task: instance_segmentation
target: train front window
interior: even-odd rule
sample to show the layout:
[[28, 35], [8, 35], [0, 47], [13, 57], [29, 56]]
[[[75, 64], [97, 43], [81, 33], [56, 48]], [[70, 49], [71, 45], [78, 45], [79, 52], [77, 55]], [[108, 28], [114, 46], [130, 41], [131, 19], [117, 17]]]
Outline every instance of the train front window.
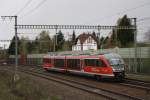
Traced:
[[111, 65], [113, 65], [124, 64], [122, 60], [120, 59], [109, 59], [110, 66]]
[[87, 66], [100, 67], [105, 67], [106, 66], [103, 61], [102, 61], [98, 59], [86, 59], [84, 60], [85, 66]]
[[124, 64], [124, 62], [120, 55], [114, 53], [110, 53], [108, 54], [104, 54], [104, 55], [110, 64], [111, 65], [117, 65]]
[[110, 65], [111, 67], [112, 65], [113, 70], [124, 70], [124, 62], [120, 55], [114, 53], [110, 53], [108, 54], [104, 54], [104, 55], [108, 61]]

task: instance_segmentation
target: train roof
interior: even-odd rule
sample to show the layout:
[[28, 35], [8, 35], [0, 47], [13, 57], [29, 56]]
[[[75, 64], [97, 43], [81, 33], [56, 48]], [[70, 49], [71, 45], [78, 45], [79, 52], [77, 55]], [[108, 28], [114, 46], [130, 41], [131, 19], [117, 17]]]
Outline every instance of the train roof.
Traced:
[[65, 54], [67, 53], [63, 54], [62, 54], [57, 53], [59, 54], [56, 53], [51, 54], [53, 53], [49, 53], [49, 55], [54, 56], [80, 56], [84, 55], [82, 56], [87, 55], [85, 56], [94, 55], [102, 55], [107, 54], [112, 52], [108, 52], [96, 51], [91, 51], [89, 52], [84, 52], [78, 53], [80, 52], [76, 53], [72, 53], [74, 52], [69, 53]]
[[114, 54], [110, 52], [92, 52], [94, 53], [89, 53], [75, 54], [65, 54], [57, 55], [53, 55], [47, 54], [49, 55], [44, 56], [44, 58], [48, 58], [46, 57], [51, 58], [66, 58], [64, 57], [69, 58], [75, 58], [73, 59], [78, 58], [96, 58], [100, 56], [101, 55], [110, 54]]

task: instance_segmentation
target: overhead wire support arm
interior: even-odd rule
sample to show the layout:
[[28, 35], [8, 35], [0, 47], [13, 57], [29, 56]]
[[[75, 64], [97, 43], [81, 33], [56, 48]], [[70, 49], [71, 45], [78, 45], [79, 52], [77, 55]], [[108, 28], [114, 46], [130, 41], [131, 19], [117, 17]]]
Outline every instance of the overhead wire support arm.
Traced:
[[18, 41], [17, 36], [18, 38], [17, 33], [17, 27], [18, 29], [17, 22], [17, 16], [1, 16], [2, 19], [5, 20], [5, 18], [9, 18], [11, 20], [13, 17], [15, 21], [14, 28], [15, 26], [14, 30], [15, 28], [15, 68], [14, 81], [17, 81], [19, 78], [18, 71], [17, 73], [18, 67]]
[[50, 27], [55, 28], [56, 36], [55, 34], [54, 41], [54, 53], [56, 51], [57, 39], [57, 33], [58, 25], [52, 26], [54, 25], [45, 25], [48, 26], [50, 29]]
[[103, 26], [97, 25], [99, 26], [89, 25], [17, 25], [17, 29], [57, 29], [55, 28], [60, 29], [98, 29], [96, 30], [105, 29], [115, 29], [113, 28], [118, 29], [135, 29], [135, 27], [133, 26], [128, 27], [130, 26]]

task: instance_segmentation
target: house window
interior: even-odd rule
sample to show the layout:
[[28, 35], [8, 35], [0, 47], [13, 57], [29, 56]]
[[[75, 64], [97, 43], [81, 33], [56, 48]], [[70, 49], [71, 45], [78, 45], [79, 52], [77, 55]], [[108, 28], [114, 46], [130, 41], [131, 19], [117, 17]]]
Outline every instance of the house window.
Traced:
[[93, 42], [93, 38], [91, 37], [90, 36], [87, 40], [87, 43], [92, 43]]
[[92, 38], [90, 37], [89, 39], [89, 43], [92, 43]]

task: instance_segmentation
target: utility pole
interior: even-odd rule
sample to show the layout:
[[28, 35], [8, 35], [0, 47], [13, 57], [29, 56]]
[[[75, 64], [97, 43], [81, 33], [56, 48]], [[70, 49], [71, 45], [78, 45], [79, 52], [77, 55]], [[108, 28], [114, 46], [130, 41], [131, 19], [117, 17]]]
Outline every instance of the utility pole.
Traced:
[[134, 35], [134, 73], [137, 73], [138, 68], [137, 59], [137, 18], [130, 18], [132, 25], [133, 23]]
[[15, 25], [15, 68], [14, 81], [17, 81], [19, 79], [18, 70], [18, 41], [17, 37], [18, 39], [17, 34], [17, 16], [1, 16], [1, 18], [5, 20], [5, 18], [9, 18], [11, 20], [13, 17], [15, 21], [14, 27]]
[[59, 26], [55, 25], [55, 31], [56, 35], [54, 35], [54, 53], [56, 51], [57, 39], [57, 31], [58, 27]]
[[137, 73], [137, 64], [138, 66], [137, 61], [137, 29], [136, 20], [137, 22], [136, 18], [133, 18], [134, 22], [135, 31], [134, 32], [134, 42], [135, 54], [134, 62], [135, 66], [135, 73]]
[[[100, 48], [102, 50], [101, 48], [102, 48], [100, 45], [100, 41], [101, 43], [100, 38], [100, 25], [98, 25], [98, 34], [97, 35], [98, 39], [97, 37], [98, 41], [97, 49]], [[99, 47], [99, 46], [100, 46], [100, 47]]]
[[4, 49], [3, 47], [4, 55], [4, 59], [6, 62], [6, 49], [5, 48], [6, 44], [4, 44]]
[[98, 33], [97, 35], [100, 39], [100, 25], [98, 25]]

